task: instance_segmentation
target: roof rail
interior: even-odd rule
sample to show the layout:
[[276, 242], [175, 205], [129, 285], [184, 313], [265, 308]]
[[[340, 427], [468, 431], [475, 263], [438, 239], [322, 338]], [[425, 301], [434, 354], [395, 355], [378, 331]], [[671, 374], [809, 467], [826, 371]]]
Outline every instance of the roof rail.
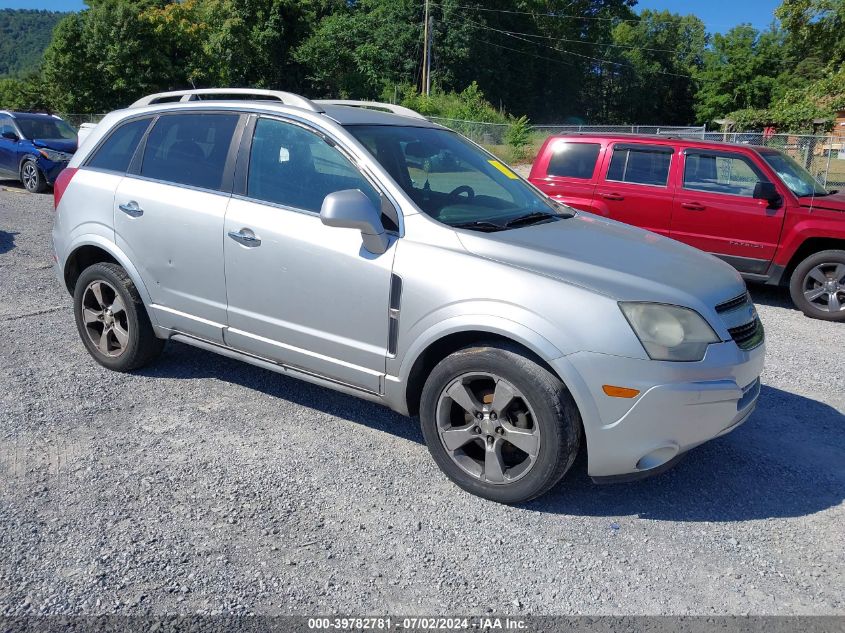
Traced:
[[315, 100], [316, 104], [347, 106], [383, 110], [399, 115], [419, 119], [427, 120], [427, 118], [418, 112], [402, 106], [394, 104], [379, 102], [356, 100]]
[[241, 98], [251, 96], [259, 100], [276, 100], [285, 105], [293, 106], [316, 112], [324, 112], [312, 101], [294, 93], [272, 90], [244, 88], [210, 88], [163, 92], [146, 96], [133, 103], [130, 107], [139, 107], [161, 103], [178, 102], [187, 102], [205, 100], [211, 97], [216, 98], [210, 100], [223, 100], [227, 97], [237, 96]]

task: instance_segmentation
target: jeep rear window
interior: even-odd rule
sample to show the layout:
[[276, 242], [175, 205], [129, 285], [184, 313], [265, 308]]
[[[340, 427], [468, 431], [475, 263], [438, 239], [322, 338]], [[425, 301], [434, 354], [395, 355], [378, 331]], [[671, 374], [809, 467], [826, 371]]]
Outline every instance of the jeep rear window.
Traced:
[[547, 170], [548, 176], [553, 176], [586, 179], [592, 178], [601, 146], [597, 143], [576, 143], [560, 140], [551, 142], [550, 149], [552, 153]]
[[126, 172], [140, 140], [152, 119], [146, 118], [125, 123], [112, 132], [108, 138], [96, 149], [93, 155], [86, 163], [87, 167], [122, 173]]
[[624, 146], [616, 145], [614, 149], [606, 180], [611, 181], [666, 187], [673, 150], [668, 147]]

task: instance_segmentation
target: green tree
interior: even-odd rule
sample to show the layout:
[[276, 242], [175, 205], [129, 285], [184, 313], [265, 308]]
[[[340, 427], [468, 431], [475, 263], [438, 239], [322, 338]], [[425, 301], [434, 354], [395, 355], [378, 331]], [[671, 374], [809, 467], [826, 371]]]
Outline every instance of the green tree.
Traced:
[[784, 68], [785, 56], [783, 43], [784, 35], [781, 31], [773, 29], [761, 33], [749, 25], [742, 25], [732, 29], [725, 34], [714, 34], [711, 48], [705, 52], [703, 68], [695, 75], [700, 87], [696, 95], [695, 113], [700, 123], [709, 124], [733, 111], [752, 108], [764, 108], [768, 106], [777, 87], [778, 77]]
[[53, 29], [65, 14], [57, 12], [38, 10], [24, 10], [2, 9], [0, 13], [0, 77], [21, 75], [37, 71], [44, 52], [50, 41]]
[[165, 6], [169, 0], [89, 0], [89, 8], [64, 18], [56, 28], [53, 39], [46, 52], [43, 73], [45, 82], [51, 89], [51, 99], [56, 108], [65, 112], [100, 112], [128, 105], [141, 95], [173, 86], [175, 73], [173, 60], [160, 49], [154, 26], [144, 16], [145, 10]]
[[0, 109], [23, 111], [51, 111], [51, 106], [47, 91], [39, 74], [34, 72], [18, 78], [0, 78]]
[[845, 2], [841, 0], [783, 0], [782, 4], [776, 9], [775, 14], [780, 21], [787, 34], [786, 43], [790, 57], [796, 63], [808, 59], [817, 60], [818, 64], [835, 70], [845, 62]]
[[638, 22], [622, 22], [613, 29], [611, 54], [618, 63], [613, 69], [612, 89], [608, 91], [608, 112], [605, 118], [606, 122], [653, 124], [690, 124], [695, 118], [694, 110], [696, 87], [692, 76], [702, 68], [707, 38], [704, 22], [692, 15], [683, 16], [665, 11], [659, 12], [644, 10]]

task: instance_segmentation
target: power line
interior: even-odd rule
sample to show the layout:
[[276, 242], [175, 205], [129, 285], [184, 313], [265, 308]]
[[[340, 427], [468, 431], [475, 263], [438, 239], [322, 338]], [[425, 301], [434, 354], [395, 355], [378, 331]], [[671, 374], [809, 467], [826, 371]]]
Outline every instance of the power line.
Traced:
[[[576, 19], [600, 21], [639, 23], [642, 19], [641, 17], [633, 18], [609, 17], [568, 14], [564, 14], [555, 12], [536, 12], [487, 8], [468, 5], [450, 5], [448, 8], [468, 9], [496, 13], [520, 15], [528, 15], [534, 17], [541, 17], [565, 19]], [[652, 19], [652, 23], [674, 23], [675, 19]], [[718, 23], [709, 23], [709, 26], [737, 26], [736, 24]], [[431, 3], [444, 8], [442, 4], [433, 2]], [[702, 23], [707, 24], [702, 19]]]
[[[595, 46], [600, 46], [614, 48], [619, 48], [660, 52], [677, 53], [676, 49], [664, 49], [633, 45], [627, 45], [586, 41], [582, 40], [576, 40], [551, 36], [514, 31], [509, 29], [502, 31], [510, 34], [561, 42], [572, 43]], [[483, 28], [494, 28], [467, 20], [469, 22]]]
[[[631, 68], [636, 70], [634, 66], [630, 64], [586, 55], [579, 53], [551, 46], [517, 35], [512, 32], [479, 24], [467, 19], [467, 22], [483, 30], [494, 32], [531, 44], [544, 47], [559, 53], [565, 54], [600, 63], [613, 65], [619, 67], [624, 67]], [[689, 79], [695, 79], [690, 75], [657, 70], [652, 72], [656, 74], [679, 77]], [[515, 49], [509, 49], [524, 54], [526, 52]]]

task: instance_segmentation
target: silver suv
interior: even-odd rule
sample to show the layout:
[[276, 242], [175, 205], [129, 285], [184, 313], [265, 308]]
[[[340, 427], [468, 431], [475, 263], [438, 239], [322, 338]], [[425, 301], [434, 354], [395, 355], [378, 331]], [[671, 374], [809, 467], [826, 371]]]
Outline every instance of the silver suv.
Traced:
[[409, 110], [388, 104], [311, 100], [289, 93], [222, 89], [156, 94], [107, 116], [87, 138], [55, 186], [56, 216], [53, 238], [59, 278], [73, 296], [76, 322], [83, 343], [97, 362], [116, 371], [129, 371], [153, 361], [169, 338], [383, 404], [405, 415], [419, 415], [428, 449], [447, 476], [472, 493], [504, 503], [522, 502], [546, 492], [563, 477], [584, 445], [590, 476], [605, 481], [633, 479], [665, 469], [692, 447], [734, 429], [750, 416], [759, 394], [764, 355], [762, 327], [739, 274], [732, 267], [679, 242], [557, 204], [475, 144]]

